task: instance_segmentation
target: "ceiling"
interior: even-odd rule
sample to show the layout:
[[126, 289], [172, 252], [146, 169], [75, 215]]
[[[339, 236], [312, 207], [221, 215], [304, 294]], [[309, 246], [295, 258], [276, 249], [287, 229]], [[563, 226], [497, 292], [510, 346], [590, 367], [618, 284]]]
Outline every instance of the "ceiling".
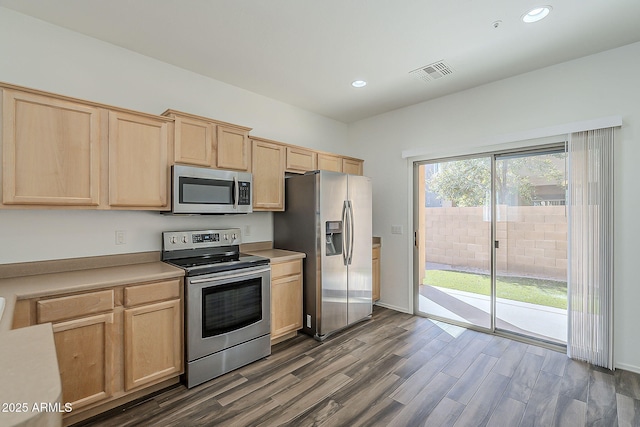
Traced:
[[[508, 77], [627, 44], [640, 40], [640, 1], [634, 0], [252, 0], [0, 0], [2, 6], [250, 91], [347, 123]], [[426, 82], [408, 72], [438, 61], [444, 61], [454, 72], [439, 79]], [[535, 24], [524, 24], [520, 17], [534, 6], [551, 5], [553, 9], [547, 18]], [[367, 80], [367, 87], [355, 89], [350, 83], [357, 79]], [[602, 76], [606, 79], [606, 63]]]

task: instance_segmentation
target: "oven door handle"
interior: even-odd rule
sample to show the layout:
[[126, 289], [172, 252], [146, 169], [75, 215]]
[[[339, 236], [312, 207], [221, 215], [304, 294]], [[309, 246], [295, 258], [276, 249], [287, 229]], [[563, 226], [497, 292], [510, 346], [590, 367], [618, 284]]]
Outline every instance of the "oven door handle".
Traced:
[[218, 276], [200, 279], [194, 279], [190, 280], [189, 284], [197, 284], [209, 282], [212, 282], [229, 279], [252, 276], [258, 274], [270, 271], [270, 267], [265, 267], [267, 268], [263, 268], [250, 271], [244, 271], [246, 272]]

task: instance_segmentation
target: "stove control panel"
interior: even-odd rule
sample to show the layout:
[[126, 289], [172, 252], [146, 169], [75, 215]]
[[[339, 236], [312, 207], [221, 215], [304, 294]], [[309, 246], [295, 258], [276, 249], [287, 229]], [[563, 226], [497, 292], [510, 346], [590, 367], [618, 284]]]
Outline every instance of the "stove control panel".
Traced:
[[228, 229], [206, 230], [189, 231], [163, 232], [163, 247], [164, 251], [227, 246], [232, 245], [239, 245], [241, 242], [241, 233], [239, 228], [232, 228]]

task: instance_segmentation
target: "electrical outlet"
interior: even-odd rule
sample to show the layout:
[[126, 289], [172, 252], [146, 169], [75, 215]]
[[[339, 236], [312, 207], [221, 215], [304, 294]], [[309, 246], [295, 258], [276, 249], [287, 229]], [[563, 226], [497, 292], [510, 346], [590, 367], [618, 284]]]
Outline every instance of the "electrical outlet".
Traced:
[[244, 230], [244, 236], [250, 236], [251, 234], [251, 226], [249, 225], [245, 225]]
[[391, 233], [394, 234], [399, 235], [403, 234], [403, 226], [401, 225], [392, 225], [391, 228]]
[[122, 245], [126, 244], [126, 231], [120, 230], [116, 230], [115, 233], [115, 244], [118, 245]]
[[307, 315], [306, 318], [307, 328], [311, 328], [311, 315]]

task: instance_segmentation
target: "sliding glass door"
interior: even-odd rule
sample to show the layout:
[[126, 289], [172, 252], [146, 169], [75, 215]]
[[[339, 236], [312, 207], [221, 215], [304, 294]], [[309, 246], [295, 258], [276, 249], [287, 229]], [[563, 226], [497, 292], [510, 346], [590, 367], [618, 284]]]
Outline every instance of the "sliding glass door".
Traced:
[[496, 329], [536, 339], [558, 343], [566, 343], [567, 331], [567, 221], [565, 201], [565, 154], [563, 150], [517, 154], [495, 155], [496, 242], [495, 247], [495, 307]]
[[564, 146], [528, 152], [498, 153], [475, 157], [448, 159], [416, 165], [416, 279], [416, 313], [457, 324], [512, 334], [556, 344], [566, 343], [567, 319], [566, 279], [567, 275], [567, 226], [565, 206], [565, 161]]
[[491, 222], [490, 218], [491, 188], [491, 157], [484, 156], [431, 163], [421, 165], [423, 178], [419, 183], [424, 200], [421, 204], [420, 218], [424, 226], [419, 227], [424, 254], [421, 260], [420, 273], [424, 271], [418, 287], [417, 308], [420, 313], [487, 329], [491, 328]]

